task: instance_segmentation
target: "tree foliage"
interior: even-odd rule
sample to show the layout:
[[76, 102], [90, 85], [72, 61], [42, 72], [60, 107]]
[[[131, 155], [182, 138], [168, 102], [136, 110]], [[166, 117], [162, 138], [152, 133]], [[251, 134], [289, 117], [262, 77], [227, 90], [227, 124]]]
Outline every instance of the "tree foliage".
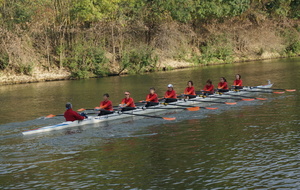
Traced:
[[[294, 0], [33, 0], [0, 0], [0, 22], [1, 28], [0, 32], [3, 37], [0, 46], [0, 51], [4, 53], [0, 57], [0, 70], [11, 69], [10, 63], [21, 61], [20, 57], [24, 55], [24, 51], [31, 48], [47, 59], [48, 67], [68, 68], [77, 78], [84, 78], [90, 73], [101, 75], [107, 71], [108, 64], [112, 62], [115, 66], [115, 60], [119, 65], [119, 70], [129, 69], [138, 72], [145, 70], [152, 70], [157, 61], [155, 41], [163, 30], [172, 30], [168, 28], [163, 29], [166, 23], [175, 23], [179, 25], [192, 26], [197, 29], [211, 21], [218, 23], [236, 17], [257, 12], [265, 17], [278, 19], [287, 18], [300, 19], [300, 0]], [[230, 59], [232, 52], [232, 47], [227, 47], [214, 49], [208, 46], [198, 47], [203, 56], [225, 60]], [[30, 46], [17, 53], [14, 48], [19, 46], [10, 42], [13, 37]], [[291, 44], [289, 51], [298, 52], [298, 43]], [[204, 44], [214, 45], [219, 43], [207, 38]], [[144, 47], [142, 51], [135, 47]], [[23, 65], [20, 62], [15, 65]], [[107, 54], [110, 58], [106, 59]]]

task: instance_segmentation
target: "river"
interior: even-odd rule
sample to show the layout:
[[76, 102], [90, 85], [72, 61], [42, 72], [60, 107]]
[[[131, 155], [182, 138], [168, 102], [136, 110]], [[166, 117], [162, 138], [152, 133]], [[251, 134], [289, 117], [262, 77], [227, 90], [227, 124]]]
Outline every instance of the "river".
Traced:
[[[0, 98], [1, 102], [0, 113], [0, 189], [198, 189], [300, 189], [300, 159], [299, 155], [300, 139], [300, 71], [300, 57], [235, 64], [219, 65], [137, 75], [83, 80], [46, 82], [27, 84], [0, 86]], [[231, 84], [236, 73], [241, 73], [244, 85], [254, 86], [267, 83], [267, 79], [271, 80], [276, 88], [298, 89], [296, 92], [287, 92], [283, 94], [259, 94], [259, 96], [269, 98], [265, 101], [239, 102], [236, 106], [218, 105], [218, 110], [201, 110], [197, 112], [184, 111], [169, 115], [178, 117], [176, 121], [167, 121], [156, 119], [145, 119], [113, 126], [88, 128], [82, 131], [63, 131], [27, 137], [21, 135], [22, 131], [62, 121], [60, 117], [46, 120], [40, 117], [50, 114], [60, 114], [64, 112], [64, 104], [70, 100], [75, 108], [92, 108], [98, 105], [103, 93], [109, 93], [114, 104], [117, 105], [123, 97], [125, 90], [129, 90], [136, 101], [144, 99], [150, 87], [155, 87], [159, 95], [163, 95], [168, 83], [173, 83], [177, 92], [182, 92], [188, 80], [193, 80], [196, 88], [201, 89], [209, 77], [216, 86], [220, 76], [225, 76]]]

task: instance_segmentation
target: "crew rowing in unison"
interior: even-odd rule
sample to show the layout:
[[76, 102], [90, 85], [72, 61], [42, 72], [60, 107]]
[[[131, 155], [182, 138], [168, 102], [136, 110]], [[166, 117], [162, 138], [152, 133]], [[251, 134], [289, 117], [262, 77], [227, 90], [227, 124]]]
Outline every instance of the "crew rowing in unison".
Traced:
[[[100, 106], [95, 108], [95, 110], [99, 110], [98, 116], [113, 114], [117, 110], [122, 112], [136, 109], [136, 106], [132, 97], [130, 97], [130, 92], [125, 90], [124, 97], [118, 107], [114, 111], [112, 102], [109, 99], [109, 94], [107, 93], [103, 94], [103, 101], [100, 102]], [[143, 104], [146, 108], [159, 105], [159, 102], [162, 101], [166, 103], [176, 102], [178, 100], [176, 92], [172, 83], [167, 85], [168, 88], [163, 98], [159, 100], [158, 96], [153, 87], [149, 89], [149, 94], [147, 94], [145, 104]], [[221, 77], [217, 89], [214, 89], [214, 85], [213, 85], [211, 80], [209, 78], [206, 82], [206, 84], [202, 90], [200, 95], [206, 95], [204, 96], [212, 95], [216, 92], [223, 93], [229, 91], [228, 85], [225, 77]], [[83, 113], [79, 114], [72, 110], [72, 104], [67, 102], [66, 106], [67, 110], [64, 115], [67, 121], [83, 120], [88, 117]], [[188, 99], [192, 99], [196, 98], [196, 94], [194, 84], [191, 80], [187, 82], [187, 87], [185, 88], [183, 96], [185, 100]], [[241, 89], [243, 88], [242, 84], [241, 75], [236, 73], [235, 78], [233, 85], [234, 89]]]

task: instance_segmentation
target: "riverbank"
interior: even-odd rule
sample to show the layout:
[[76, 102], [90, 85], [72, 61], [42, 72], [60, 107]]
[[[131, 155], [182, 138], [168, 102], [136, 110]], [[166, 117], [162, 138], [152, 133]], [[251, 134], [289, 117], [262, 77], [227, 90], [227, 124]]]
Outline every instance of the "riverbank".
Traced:
[[[33, 71], [31, 75], [19, 74], [20, 75], [5, 73], [7, 74], [0, 73], [0, 85], [8, 85], [17, 84], [30, 83], [41, 82], [52, 81], [65, 80], [69, 80], [74, 79], [71, 77], [71, 73], [66, 70], [61, 70], [57, 69], [57, 70], [47, 72], [39, 71], [40, 70]], [[214, 63], [207, 65], [195, 65], [194, 63], [183, 61], [169, 60], [165, 60], [165, 61], [158, 64], [158, 70], [168, 71], [169, 70], [180, 69], [184, 68], [214, 65], [223, 64], [227, 64], [225, 63]], [[252, 57], [251, 59], [247, 59], [237, 58], [235, 60], [232, 64], [240, 62], [251, 62], [259, 60], [277, 59], [280, 58], [289, 58], [287, 57], [283, 57], [277, 54], [273, 54], [269, 53], [271, 54], [265, 54], [264, 56], [260, 57]], [[115, 76], [112, 74], [105, 77], [113, 76]], [[124, 75], [129, 73], [124, 72], [123, 75]]]

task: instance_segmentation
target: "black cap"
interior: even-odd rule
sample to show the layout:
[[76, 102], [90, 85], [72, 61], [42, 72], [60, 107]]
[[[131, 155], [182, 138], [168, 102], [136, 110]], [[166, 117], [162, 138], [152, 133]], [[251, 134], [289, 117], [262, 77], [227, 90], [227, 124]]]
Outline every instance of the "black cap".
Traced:
[[67, 104], [66, 102], [66, 107], [67, 109], [71, 109], [72, 107], [72, 105], [69, 101]]

